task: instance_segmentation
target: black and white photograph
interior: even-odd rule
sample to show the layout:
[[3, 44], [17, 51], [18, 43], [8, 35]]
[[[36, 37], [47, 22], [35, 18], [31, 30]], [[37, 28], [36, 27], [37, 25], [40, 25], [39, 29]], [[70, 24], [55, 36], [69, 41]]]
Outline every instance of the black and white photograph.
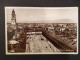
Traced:
[[13, 55], [18, 54], [78, 54], [78, 7], [5, 7], [5, 53], [8, 54], [12, 54], [10, 55], [15, 54]]

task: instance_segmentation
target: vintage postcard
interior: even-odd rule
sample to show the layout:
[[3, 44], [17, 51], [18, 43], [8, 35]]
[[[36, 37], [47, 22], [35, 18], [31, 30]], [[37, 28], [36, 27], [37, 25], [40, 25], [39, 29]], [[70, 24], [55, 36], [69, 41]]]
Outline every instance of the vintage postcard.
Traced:
[[13, 55], [18, 54], [78, 54], [78, 7], [5, 7], [5, 44], [6, 54], [12, 54], [10, 55], [15, 54]]

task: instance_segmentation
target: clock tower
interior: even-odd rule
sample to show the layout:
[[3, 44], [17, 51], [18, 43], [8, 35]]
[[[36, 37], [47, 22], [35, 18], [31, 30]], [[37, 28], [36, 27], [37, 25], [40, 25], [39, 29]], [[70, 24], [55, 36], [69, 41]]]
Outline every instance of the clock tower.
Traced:
[[11, 28], [16, 29], [16, 15], [14, 9], [12, 10], [11, 19]]

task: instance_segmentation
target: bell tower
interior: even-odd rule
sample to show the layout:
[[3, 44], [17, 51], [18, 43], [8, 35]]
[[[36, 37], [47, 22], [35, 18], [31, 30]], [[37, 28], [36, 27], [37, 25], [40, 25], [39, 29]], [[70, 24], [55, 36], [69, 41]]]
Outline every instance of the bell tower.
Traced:
[[13, 10], [12, 12], [11, 16], [12, 14], [11, 23], [12, 25], [16, 25], [16, 15], [14, 9]]
[[14, 29], [16, 29], [16, 15], [14, 9], [12, 10], [11, 19], [11, 27]]

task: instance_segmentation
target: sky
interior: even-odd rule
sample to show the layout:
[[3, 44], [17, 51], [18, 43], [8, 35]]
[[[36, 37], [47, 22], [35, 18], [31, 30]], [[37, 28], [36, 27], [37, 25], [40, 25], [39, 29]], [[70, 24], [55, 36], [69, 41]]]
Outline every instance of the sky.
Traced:
[[5, 7], [5, 20], [9, 23], [11, 23], [11, 18], [13, 16], [11, 16], [13, 8], [15, 10], [16, 18], [17, 23], [77, 23], [78, 21], [78, 7]]

